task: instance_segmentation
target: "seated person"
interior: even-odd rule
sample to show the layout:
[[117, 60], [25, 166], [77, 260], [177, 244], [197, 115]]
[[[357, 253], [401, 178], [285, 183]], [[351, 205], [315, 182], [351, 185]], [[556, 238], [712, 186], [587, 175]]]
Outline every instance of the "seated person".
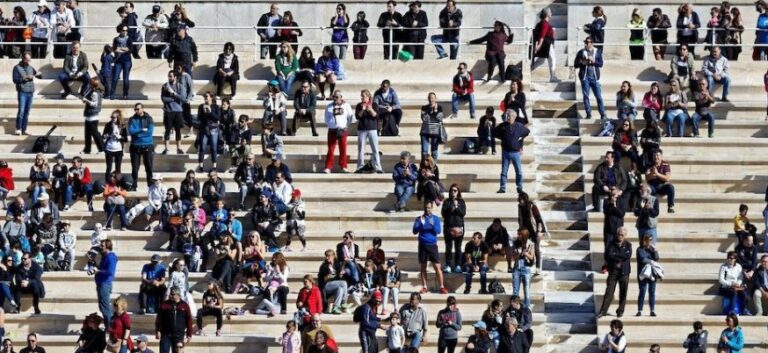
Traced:
[[72, 165], [69, 169], [68, 173], [67, 184], [65, 195], [65, 205], [64, 210], [67, 211], [72, 206], [73, 198], [78, 197], [86, 196], [89, 211], [93, 212], [92, 200], [93, 196], [93, 189], [90, 170], [88, 167], [84, 166], [80, 157], [74, 157], [72, 160]]
[[488, 107], [484, 116], [480, 118], [477, 130], [478, 140], [477, 153], [487, 154], [489, 147], [494, 156], [496, 153], [496, 146], [495, 139], [493, 136], [493, 130], [496, 126], [496, 119], [494, 116], [494, 107]]
[[320, 100], [326, 100], [325, 89], [325, 83], [327, 82], [330, 86], [329, 94], [335, 92], [336, 82], [338, 78], [340, 70], [340, 62], [339, 60], [330, 46], [325, 46], [322, 50], [322, 55], [317, 60], [314, 69], [316, 82], [317, 82], [320, 93]]
[[682, 91], [678, 81], [674, 80], [670, 82], [670, 90], [664, 98], [664, 103], [665, 115], [664, 119], [666, 123], [666, 136], [672, 137], [675, 123], [677, 120], [678, 129], [678, 133], [677, 137], [683, 137], [685, 128], [685, 122], [688, 118], [687, 105], [687, 95]]
[[618, 127], [614, 135], [612, 147], [614, 154], [614, 163], [621, 164], [621, 157], [628, 157], [632, 164], [631, 170], [634, 170], [639, 161], [638, 148], [638, 140], [636, 132], [633, 125], [633, 121], [629, 119], [620, 120], [621, 126]]
[[68, 184], [69, 166], [66, 165], [64, 154], [58, 153], [55, 158], [56, 161], [51, 168], [51, 184], [52, 198], [54, 203], [61, 208], [65, 207], [66, 203], [64, 202]]
[[222, 179], [218, 176], [218, 172], [215, 170], [211, 170], [208, 174], [208, 180], [203, 184], [202, 191], [202, 198], [206, 204], [204, 208], [209, 214], [216, 200], [225, 200], [226, 190], [225, 184]]
[[249, 125], [249, 117], [246, 115], [240, 115], [237, 124], [233, 127], [229, 133], [229, 137], [227, 142], [229, 150], [229, 154], [231, 162], [230, 173], [239, 165], [243, 162], [248, 154], [251, 153], [251, 149], [250, 145], [252, 138], [252, 132]]
[[107, 213], [107, 218], [105, 222], [106, 230], [112, 230], [112, 222], [116, 212], [120, 218], [121, 230], [125, 230], [128, 224], [127, 221], [125, 203], [125, 199], [128, 193], [122, 186], [119, 177], [119, 175], [114, 171], [104, 189], [103, 196], [105, 200], [104, 208]]
[[80, 51], [80, 41], [73, 41], [71, 45], [71, 52], [65, 56], [63, 71], [59, 74], [58, 79], [62, 86], [63, 90], [61, 97], [62, 99], [66, 99], [68, 95], [72, 94], [69, 85], [70, 81], [79, 81], [83, 84], [80, 89], [80, 96], [86, 91], [90, 84], [90, 77], [88, 71], [90, 69], [86, 53]]
[[[336, 261], [336, 253], [330, 249], [325, 251], [325, 258], [319, 269], [318, 278], [318, 284], [323, 295], [324, 305], [332, 314], [340, 314], [347, 309], [346, 303], [348, 299], [348, 285], [345, 279], [345, 272], [342, 263]], [[329, 297], [335, 298], [332, 304], [328, 302]]]
[[261, 192], [261, 185], [264, 181], [264, 175], [262, 167], [256, 160], [254, 154], [250, 153], [246, 157], [244, 162], [238, 165], [234, 178], [235, 182], [238, 184], [239, 192], [239, 211], [245, 211], [245, 199], [249, 193], [255, 193], [257, 194]]
[[275, 230], [281, 225], [276, 206], [271, 201], [272, 195], [272, 191], [268, 189], [264, 189], [259, 196], [259, 200], [254, 206], [251, 211], [251, 220], [254, 227], [262, 236], [266, 244], [271, 248], [275, 248], [277, 247]]
[[417, 193], [417, 199], [429, 204], [433, 202], [438, 206], [441, 204], [443, 196], [442, 197], [443, 188], [440, 182], [440, 175], [438, 166], [430, 154], [424, 154], [420, 164], [418, 173], [416, 195]]
[[646, 173], [646, 179], [651, 189], [651, 193], [658, 198], [660, 196], [667, 195], [668, 213], [674, 213], [675, 186], [670, 182], [671, 178], [671, 168], [669, 164], [662, 159], [662, 151], [659, 150], [654, 153], [653, 164], [648, 169]]
[[160, 255], [153, 253], [149, 263], [143, 265], [141, 272], [141, 283], [139, 293], [140, 314], [151, 313], [155, 313], [161, 302], [166, 291], [166, 269], [162, 262]]
[[755, 316], [763, 316], [763, 304], [766, 299], [768, 299], [768, 255], [763, 255], [760, 259], [760, 264], [755, 272], [754, 279], [754, 287], [753, 298], [755, 306]]
[[[399, 131], [399, 126], [402, 119], [402, 108], [397, 93], [391, 86], [390, 81], [385, 79], [382, 82], [379, 89], [374, 92], [373, 99], [373, 103], [378, 107], [379, 125], [378, 131], [380, 135], [387, 136], [392, 136], [394, 131]], [[395, 127], [389, 126], [392, 121], [395, 123]]]
[[699, 137], [699, 125], [702, 118], [708, 122], [708, 137], [712, 139], [714, 131], [714, 117], [710, 109], [710, 107], [715, 103], [714, 99], [708, 89], [708, 82], [704, 79], [698, 80], [699, 90], [694, 93], [693, 97], [695, 104], [695, 111], [692, 117], [693, 127], [693, 137]]
[[518, 329], [525, 334], [528, 342], [533, 342], [533, 335], [534, 333], [532, 328], [533, 318], [530, 308], [525, 306], [522, 299], [518, 296], [512, 295], [509, 301], [510, 304], [503, 313], [506, 318], [515, 318], [519, 324]]
[[747, 235], [742, 240], [735, 248], [735, 250], [737, 257], [737, 261], [742, 268], [745, 283], [755, 283], [755, 272], [760, 264], [758, 261], [758, 254], [759, 250], [755, 244], [753, 235]]
[[216, 87], [216, 96], [221, 98], [223, 89], [225, 83], [229, 83], [231, 90], [231, 98], [236, 95], [237, 82], [239, 79], [239, 63], [238, 56], [234, 52], [235, 48], [232, 42], [227, 42], [224, 46], [223, 53], [219, 54], [216, 66], [216, 73], [214, 79]]
[[640, 133], [640, 145], [642, 149], [641, 161], [639, 167], [639, 172], [644, 173], [653, 163], [653, 155], [655, 151], [660, 149], [661, 140], [662, 134], [658, 125], [658, 120], [651, 120], [646, 123], [646, 128]]
[[58, 235], [58, 247], [59, 251], [57, 255], [57, 259], [60, 265], [60, 270], [68, 271], [72, 271], [74, 267], [74, 263], [76, 260], [76, 233], [71, 228], [71, 223], [67, 220], [61, 220], [60, 223], [62, 227]]
[[266, 157], [271, 158], [277, 156], [283, 156], [284, 152], [284, 143], [282, 138], [276, 133], [273, 128], [273, 124], [268, 123], [264, 125], [263, 130], [261, 135], [261, 139], [262, 155]]
[[488, 294], [487, 285], [488, 257], [490, 250], [487, 245], [483, 240], [482, 232], [475, 232], [472, 237], [471, 241], [467, 242], [465, 246], [464, 253], [465, 286], [464, 294], [469, 294], [471, 291], [472, 278], [474, 273], [479, 272], [480, 276], [480, 287], [479, 294]]
[[282, 162], [284, 156], [280, 155], [276, 155], [271, 157], [271, 164], [268, 165], [265, 170], [264, 181], [270, 185], [275, 182], [277, 173], [279, 172], [283, 174], [284, 180], [291, 184], [293, 180], [290, 169], [287, 165]]
[[153, 215], [160, 215], [160, 211], [163, 204], [168, 198], [167, 194], [168, 190], [163, 183], [162, 176], [154, 172], [151, 183], [148, 188], [148, 203], [146, 207], [144, 207], [143, 212], [146, 221], [149, 222]]
[[34, 313], [38, 315], [41, 314], [39, 303], [40, 298], [44, 296], [45, 292], [44, 284], [41, 277], [43, 272], [42, 268], [38, 264], [33, 261], [30, 253], [24, 252], [21, 258], [21, 263], [14, 269], [13, 294], [15, 303], [18, 305], [15, 309], [17, 312], [21, 310], [21, 294], [32, 294], [33, 298], [33, 303]]
[[279, 134], [281, 136], [285, 136], [287, 129], [287, 97], [279, 88], [276, 81], [269, 81], [268, 93], [266, 97], [264, 98], [263, 103], [264, 110], [262, 122], [262, 128], [269, 124], [274, 124], [279, 122], [281, 128]]
[[609, 151], [605, 153], [605, 160], [596, 167], [593, 180], [594, 184], [592, 188], [592, 200], [594, 212], [602, 212], [602, 207], [603, 197], [613, 195], [621, 196], [626, 188], [626, 172], [615, 160], [613, 151]]
[[471, 119], [475, 119], [475, 106], [474, 83], [473, 74], [469, 71], [466, 63], [463, 62], [459, 64], [457, 73], [453, 78], [453, 91], [451, 103], [452, 113], [452, 118], [458, 118], [458, 105], [460, 101], [465, 100], [469, 101], [469, 110]]
[[336, 249], [337, 261], [341, 263], [345, 271], [349, 276], [349, 284], [354, 285], [360, 282], [360, 275], [357, 263], [358, 260], [361, 260], [359, 253], [359, 246], [354, 243], [354, 233], [351, 231], [346, 231], [343, 236], [342, 242], [338, 243]]
[[306, 251], [306, 242], [305, 237], [306, 227], [305, 223], [306, 209], [305, 203], [301, 196], [301, 189], [294, 189], [291, 195], [291, 202], [287, 205], [286, 220], [286, 228], [287, 238], [283, 252], [288, 252], [292, 251], [290, 246], [293, 236], [298, 236], [302, 246], [302, 252]]
[[747, 204], [740, 204], [739, 209], [739, 213], [733, 218], [734, 232], [738, 239], [738, 243], [741, 244], [744, 237], [750, 234], [756, 234], [756, 227], [750, 223], [750, 221], [747, 215], [749, 209]]
[[743, 307], [745, 315], [751, 315], [746, 307], [747, 303], [746, 288], [743, 273], [741, 266], [737, 261], [737, 254], [733, 251], [728, 251], [726, 263], [721, 265], [718, 276], [719, 288], [718, 293], [722, 298], [722, 311], [724, 315], [733, 312], [737, 315], [741, 313]]
[[[40, 247], [41, 251], [45, 257], [55, 252], [58, 246], [58, 233], [57, 228], [51, 215], [46, 213], [43, 218], [43, 222], [34, 230], [33, 241], [36, 245]], [[11, 233], [6, 235], [9, 242], [20, 242], [22, 246], [22, 249], [30, 249], [30, 242], [26, 236], [21, 237], [18, 233], [14, 234], [13, 231], [13, 227], [9, 227]], [[65, 220], [61, 220], [60, 224], [63, 224]], [[12, 225], [14, 222], [8, 222]]]
[[163, 231], [169, 233], [169, 240], [168, 249], [179, 249], [179, 247], [176, 243], [176, 237], [180, 232], [180, 228], [183, 223], [183, 204], [174, 188], [171, 188], [167, 190], [165, 198], [161, 204], [159, 213], [160, 217], [160, 225]]
[[196, 178], [195, 171], [190, 169], [186, 173], [185, 178], [181, 183], [179, 189], [179, 198], [182, 202], [184, 206], [185, 211], [190, 208], [192, 203], [192, 199], [196, 197], [200, 198], [201, 189], [200, 182]]
[[379, 237], [374, 237], [372, 241], [373, 247], [366, 252], [366, 256], [365, 261], [372, 260], [376, 266], [380, 269], [384, 269], [385, 261], [386, 257], [385, 253], [383, 249], [381, 249], [382, 243], [382, 239]]
[[680, 45], [677, 49], [676, 55], [672, 58], [670, 63], [671, 71], [668, 76], [668, 81], [677, 81], [679, 87], [684, 88], [684, 89], [689, 87], [689, 83], [695, 78], [695, 72], [693, 68], [694, 62], [694, 55], [689, 52], [687, 45]]
[[508, 266], [508, 272], [512, 273], [512, 254], [510, 246], [510, 237], [507, 229], [503, 226], [500, 218], [495, 218], [490, 226], [487, 228], [484, 240], [489, 249], [489, 257], [497, 254], [505, 256]]
[[400, 155], [400, 162], [393, 167], [392, 177], [395, 183], [395, 187], [394, 191], [396, 199], [395, 209], [398, 213], [406, 210], [406, 205], [408, 201], [415, 192], [415, 187], [419, 174], [416, 165], [411, 162], [411, 154], [404, 150]]
[[293, 134], [296, 135], [299, 128], [301, 120], [309, 120], [312, 132], [312, 136], [319, 136], [316, 129], [316, 116], [317, 98], [315, 93], [311, 88], [311, 83], [307, 81], [302, 81], [299, 89], [295, 92], [294, 97], [293, 104], [295, 111], [293, 119]]
[[730, 85], [729, 64], [728, 59], [721, 55], [721, 49], [718, 47], [713, 47], [710, 52], [710, 55], [705, 57], [703, 62], [701, 71], [708, 83], [709, 93], [712, 94], [714, 90], [715, 83], [722, 83], [723, 88], [721, 101], [728, 102], [728, 97]]
[[224, 208], [224, 199], [217, 199], [214, 203], [212, 208], [210, 212], [210, 221], [212, 222], [210, 230], [216, 238], [222, 233], [226, 231], [229, 218], [228, 210]]
[[282, 173], [278, 172], [275, 177], [275, 181], [270, 186], [273, 192], [273, 196], [272, 200], [276, 207], [279, 214], [283, 214], [288, 211], [287, 205], [291, 200], [291, 195], [293, 191], [293, 186], [285, 180]]

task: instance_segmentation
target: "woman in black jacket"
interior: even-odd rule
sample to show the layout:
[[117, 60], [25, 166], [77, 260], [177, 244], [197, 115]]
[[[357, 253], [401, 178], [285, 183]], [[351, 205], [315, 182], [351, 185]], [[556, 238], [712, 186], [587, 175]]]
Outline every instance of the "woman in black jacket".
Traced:
[[239, 63], [238, 56], [234, 54], [235, 48], [232, 42], [227, 42], [224, 46], [223, 53], [219, 54], [216, 66], [217, 71], [214, 80], [216, 87], [216, 96], [221, 97], [223, 89], [225, 83], [229, 82], [231, 89], [231, 97], [235, 97], [236, 93], [237, 82], [239, 79]]
[[83, 116], [85, 121], [85, 127], [84, 131], [85, 139], [85, 145], [83, 153], [90, 154], [92, 141], [96, 145], [98, 152], [103, 152], [103, 141], [98, 129], [99, 114], [101, 110], [104, 93], [104, 88], [99, 79], [94, 77], [90, 81], [90, 85], [85, 91], [81, 100], [85, 105]]
[[438, 161], [439, 151], [439, 144], [441, 136], [441, 132], [444, 116], [442, 107], [437, 102], [436, 95], [433, 91], [428, 94], [428, 104], [421, 107], [421, 116], [422, 124], [420, 129], [421, 145], [421, 150], [422, 158], [430, 153], [433, 160]]
[[311, 84], [313, 81], [315, 76], [314, 71], [316, 61], [311, 50], [307, 45], [301, 49], [301, 54], [298, 59], [299, 61], [299, 69], [296, 73], [296, 81], [300, 82], [305, 81], [309, 82]]
[[99, 326], [102, 322], [101, 317], [94, 313], [87, 316], [84, 321], [82, 329], [82, 332], [77, 341], [78, 347], [77, 353], [103, 353], [107, 345], [105, 331], [99, 328]]
[[221, 117], [220, 110], [211, 92], [204, 93], [204, 103], [199, 106], [198, 111], [198, 115], [200, 130], [198, 156], [198, 166], [197, 171], [202, 173], [205, 153], [210, 142], [210, 153], [212, 164], [212, 170], [217, 170], [217, 163], [218, 147], [220, 132], [220, 123]]
[[523, 192], [518, 195], [518, 210], [519, 226], [528, 230], [531, 239], [535, 244], [536, 268], [538, 272], [541, 268], [540, 237], [538, 233], [546, 233], [547, 231], [539, 210], [537, 206], [530, 199], [528, 193]]
[[499, 70], [499, 81], [503, 82], [505, 78], [505, 69], [504, 60], [505, 58], [504, 45], [512, 43], [513, 39], [513, 35], [508, 25], [500, 21], [494, 21], [494, 30], [487, 33], [482, 37], [470, 41], [469, 44], [479, 44], [486, 43], [485, 58], [488, 64], [488, 74], [485, 81], [489, 81], [493, 75], [493, 70], [498, 64]]
[[452, 184], [449, 189], [449, 197], [444, 201], [441, 212], [443, 220], [445, 246], [445, 263], [444, 272], [451, 273], [451, 264], [453, 264], [455, 273], [462, 273], [462, 245], [464, 233], [464, 218], [466, 214], [466, 204], [462, 196], [458, 184]]
[[124, 123], [123, 118], [122, 111], [118, 109], [112, 112], [110, 118], [110, 122], [105, 125], [101, 136], [104, 145], [103, 148], [105, 152], [106, 166], [105, 180], [108, 180], [113, 170], [113, 164], [115, 170], [119, 175], [121, 172], [121, 166], [123, 157], [124, 143], [128, 141], [128, 136], [127, 129]]
[[510, 109], [514, 110], [517, 114], [516, 120], [524, 125], [528, 125], [529, 121], [526, 109], [526, 96], [523, 90], [523, 82], [518, 78], [514, 78], [510, 84], [510, 90], [505, 95], [502, 105], [502, 114], [506, 114], [506, 111]]

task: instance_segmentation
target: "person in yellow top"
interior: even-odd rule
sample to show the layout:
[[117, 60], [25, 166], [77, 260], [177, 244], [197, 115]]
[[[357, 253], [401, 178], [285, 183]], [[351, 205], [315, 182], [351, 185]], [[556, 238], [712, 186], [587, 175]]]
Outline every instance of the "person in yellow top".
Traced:
[[645, 29], [646, 25], [645, 21], [641, 15], [640, 16], [636, 7], [632, 13], [629, 23], [627, 24], [627, 28], [630, 28], [629, 48], [631, 60], [643, 60], [645, 51]]
[[748, 229], [750, 226], [755, 227], [751, 225], [747, 216], [748, 208], [747, 204], [741, 204], [739, 207], [739, 214], [734, 217], [733, 222], [734, 228], [734, 232], [738, 238], [740, 243], [742, 243], [742, 238], [750, 233]]

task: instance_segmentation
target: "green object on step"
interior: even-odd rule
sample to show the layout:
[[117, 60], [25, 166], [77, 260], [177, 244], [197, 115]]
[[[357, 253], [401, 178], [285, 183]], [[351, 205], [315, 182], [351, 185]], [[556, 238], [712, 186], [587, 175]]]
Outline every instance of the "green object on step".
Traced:
[[398, 59], [403, 62], [407, 62], [413, 59], [413, 55], [409, 52], [404, 50], [401, 50], [398, 54]]

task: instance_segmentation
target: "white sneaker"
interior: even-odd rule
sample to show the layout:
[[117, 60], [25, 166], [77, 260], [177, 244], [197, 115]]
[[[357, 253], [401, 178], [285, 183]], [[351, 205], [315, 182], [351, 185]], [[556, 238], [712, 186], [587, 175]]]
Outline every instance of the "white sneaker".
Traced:
[[328, 174], [332, 173], [331, 172], [331, 170], [327, 168], [326, 167], [323, 171], [323, 173]]
[[15, 135], [20, 136], [21, 134], [21, 130], [15, 130]]

